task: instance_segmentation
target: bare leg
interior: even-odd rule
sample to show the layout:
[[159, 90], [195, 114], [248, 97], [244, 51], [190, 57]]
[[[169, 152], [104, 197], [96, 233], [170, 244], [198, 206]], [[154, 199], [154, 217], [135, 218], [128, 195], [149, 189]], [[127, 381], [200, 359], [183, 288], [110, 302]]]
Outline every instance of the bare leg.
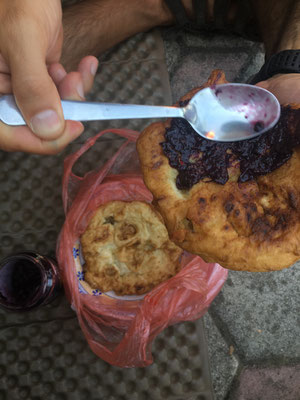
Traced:
[[86, 0], [68, 7], [64, 9], [63, 17], [64, 35], [64, 41], [62, 57], [62, 64], [69, 70], [76, 67], [80, 59], [87, 55], [98, 55], [120, 42], [137, 33], [147, 31], [156, 26], [168, 24], [173, 22], [173, 17], [168, 9], [162, 0]]
[[[66, 7], [63, 13], [64, 39], [62, 58], [62, 63], [67, 70], [73, 69], [77, 66], [80, 59], [87, 55], [93, 55], [97, 56], [108, 49], [137, 33], [147, 31], [157, 26], [170, 25], [175, 23], [175, 18], [163, 0], [84, 0], [79, 3]], [[188, 16], [191, 20], [194, 18], [192, 0], [182, 0]], [[206, 20], [212, 20], [214, 0], [206, 0], [207, 4]]]
[[[63, 49], [62, 62], [68, 70], [75, 68], [82, 57], [89, 54], [97, 56], [114, 45], [137, 33], [142, 32], [161, 25], [169, 25], [174, 23], [174, 17], [163, 0], [83, 0], [82, 2], [66, 8], [63, 17], [65, 39]], [[266, 48], [266, 58], [279, 51], [289, 49], [300, 49], [300, 0], [251, 0], [255, 9], [258, 22], [260, 26], [261, 35]], [[258, 84], [271, 91], [277, 96], [281, 103], [300, 103], [300, 79], [299, 74], [279, 74]], [[231, 6], [228, 11], [227, 17], [229, 21], [234, 19], [237, 14], [236, 0], [231, 0]], [[214, 0], [207, 0], [207, 11], [206, 18], [209, 22], [212, 18]], [[190, 19], [193, 18], [192, 0], [182, 0]]]
[[259, 24], [266, 52], [266, 57], [267, 59], [273, 54], [283, 50], [292, 49], [300, 49], [300, 0], [252, 0], [253, 4]]

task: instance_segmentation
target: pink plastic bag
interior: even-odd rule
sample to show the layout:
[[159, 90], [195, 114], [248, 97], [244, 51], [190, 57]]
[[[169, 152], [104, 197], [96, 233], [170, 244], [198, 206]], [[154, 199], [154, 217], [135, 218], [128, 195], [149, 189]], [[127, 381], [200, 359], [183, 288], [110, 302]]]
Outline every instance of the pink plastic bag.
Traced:
[[[159, 285], [139, 300], [126, 300], [97, 293], [93, 295], [79, 291], [79, 279], [75, 264], [78, 260], [78, 251], [73, 244], [78, 242], [96, 208], [110, 200], [120, 200], [129, 201], [136, 200], [152, 202], [152, 195], [145, 186], [140, 172], [121, 174], [128, 166], [129, 153], [136, 150], [133, 144], [138, 136], [138, 132], [126, 130], [105, 130], [87, 141], [80, 150], [65, 159], [63, 186], [63, 201], [66, 217], [57, 246], [57, 257], [63, 278], [66, 295], [72, 306], [76, 311], [80, 325], [91, 348], [99, 357], [113, 365], [121, 367], [142, 367], [152, 363], [151, 345], [154, 338], [169, 325], [184, 321], [196, 320], [204, 314], [226, 280], [227, 271], [217, 264], [207, 264], [200, 257], [185, 253], [181, 260], [182, 268], [177, 275]], [[107, 162], [102, 169], [89, 172], [83, 178], [72, 174], [72, 168], [77, 159], [93, 145], [105, 132], [111, 132], [127, 138], [127, 142], [123, 144], [113, 158]], [[138, 155], [134, 154], [136, 160]]]

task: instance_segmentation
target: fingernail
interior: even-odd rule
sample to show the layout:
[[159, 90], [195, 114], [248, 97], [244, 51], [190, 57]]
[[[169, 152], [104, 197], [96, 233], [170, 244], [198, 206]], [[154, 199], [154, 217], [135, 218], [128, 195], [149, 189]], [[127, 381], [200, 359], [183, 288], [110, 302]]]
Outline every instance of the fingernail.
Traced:
[[79, 82], [77, 85], [77, 92], [80, 97], [84, 99], [85, 98], [83, 86], [82, 82]]
[[90, 70], [92, 75], [95, 75], [97, 71], [98, 67], [98, 62], [92, 62], [90, 66]]
[[57, 132], [62, 129], [62, 122], [57, 113], [53, 110], [49, 109], [50, 110], [45, 110], [37, 114], [31, 119], [30, 123], [30, 127], [33, 132], [37, 134], [45, 137], [54, 133]]

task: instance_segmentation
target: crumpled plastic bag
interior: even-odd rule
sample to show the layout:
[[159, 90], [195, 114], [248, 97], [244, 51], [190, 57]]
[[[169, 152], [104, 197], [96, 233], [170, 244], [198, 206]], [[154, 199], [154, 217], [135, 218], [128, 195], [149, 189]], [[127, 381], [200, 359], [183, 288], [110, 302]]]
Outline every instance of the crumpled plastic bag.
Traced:
[[[140, 367], [150, 365], [153, 361], [151, 351], [152, 341], [161, 331], [171, 324], [199, 319], [206, 312], [211, 303], [222, 287], [227, 277], [227, 271], [217, 264], [206, 264], [200, 257], [186, 253], [182, 257], [181, 264], [182, 268], [177, 275], [162, 283], [138, 300], [128, 300], [112, 297], [104, 293], [93, 295], [82, 292], [75, 266], [78, 250], [74, 251], [74, 243], [78, 242], [96, 208], [105, 203], [114, 200], [130, 201], [135, 200], [152, 202], [152, 195], [145, 186], [140, 172], [136, 166], [132, 172], [132, 160], [138, 160], [134, 144], [139, 132], [113, 129], [103, 131], [89, 140], [75, 153], [66, 158], [64, 165], [63, 190], [63, 201], [66, 217], [57, 245], [57, 258], [63, 279], [66, 296], [77, 314], [81, 328], [93, 352], [108, 363], [121, 367]], [[95, 144], [96, 140], [109, 131], [127, 139], [114, 156], [101, 168], [89, 172], [83, 177], [76, 176], [72, 171], [73, 166], [80, 156]]]

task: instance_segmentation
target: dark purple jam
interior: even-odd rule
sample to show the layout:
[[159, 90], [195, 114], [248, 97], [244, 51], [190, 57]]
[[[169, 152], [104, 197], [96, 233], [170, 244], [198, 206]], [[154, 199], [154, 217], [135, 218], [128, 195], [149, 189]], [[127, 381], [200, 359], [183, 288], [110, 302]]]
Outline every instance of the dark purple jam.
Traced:
[[[240, 170], [239, 182], [245, 182], [253, 179], [258, 176], [269, 173], [283, 165], [292, 155], [294, 147], [300, 144], [300, 109], [293, 109], [289, 107], [281, 107], [281, 116], [277, 125], [266, 133], [249, 140], [233, 142], [219, 142], [207, 140], [196, 133], [185, 119], [176, 118], [172, 119], [170, 128], [166, 128], [165, 141], [161, 143], [164, 153], [169, 159], [170, 166], [178, 170], [176, 184], [179, 190], [189, 189], [201, 180], [212, 181], [224, 185], [228, 179], [228, 168], [239, 162]], [[258, 130], [264, 128], [259, 125]], [[179, 105], [184, 106], [187, 102]]]
[[42, 283], [42, 275], [40, 269], [35, 265], [27, 260], [17, 260], [15, 261], [10, 261], [3, 266], [0, 271], [0, 297], [10, 304], [22, 304], [26, 306], [31, 303], [38, 292]]
[[261, 121], [257, 121], [259, 122], [256, 122], [254, 126], [254, 131], [256, 132], [260, 132], [263, 128], [264, 130], [264, 123]]
[[13, 255], [6, 258], [0, 262], [0, 305], [6, 309], [16, 311], [27, 311], [40, 305], [45, 304], [55, 298], [59, 291], [61, 286], [56, 261], [50, 257], [44, 257], [32, 252], [26, 252]]

